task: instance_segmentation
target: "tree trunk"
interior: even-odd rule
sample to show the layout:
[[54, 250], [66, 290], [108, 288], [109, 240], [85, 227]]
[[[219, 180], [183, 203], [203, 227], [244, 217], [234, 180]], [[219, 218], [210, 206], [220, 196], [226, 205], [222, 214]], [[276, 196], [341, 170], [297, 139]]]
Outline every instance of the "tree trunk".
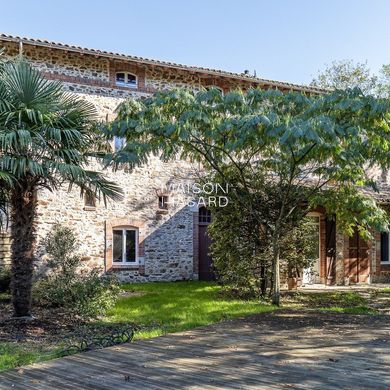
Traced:
[[280, 253], [279, 240], [277, 236], [273, 238], [273, 285], [272, 304], [279, 306], [280, 304]]
[[37, 201], [36, 192], [27, 181], [13, 191], [11, 199], [11, 232], [12, 244], [11, 248], [12, 254], [12, 269], [11, 281], [12, 301], [14, 309], [14, 317], [20, 317], [31, 316], [31, 295], [34, 257], [35, 237], [35, 220]]
[[263, 299], [266, 295], [267, 289], [267, 277], [266, 273], [267, 271], [265, 266], [263, 265], [261, 266], [260, 277], [260, 286], [261, 296]]

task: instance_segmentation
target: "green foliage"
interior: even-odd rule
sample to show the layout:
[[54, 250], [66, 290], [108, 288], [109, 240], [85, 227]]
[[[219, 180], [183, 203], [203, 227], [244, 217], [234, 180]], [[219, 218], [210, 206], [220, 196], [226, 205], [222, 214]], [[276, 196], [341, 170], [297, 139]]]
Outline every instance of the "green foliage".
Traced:
[[312, 202], [324, 206], [329, 213], [337, 215], [337, 221], [338, 227], [348, 235], [352, 235], [356, 229], [362, 237], [367, 240], [372, 239], [370, 228], [374, 228], [378, 231], [387, 231], [389, 227], [388, 215], [385, 210], [378, 206], [377, 202], [372, 198], [361, 193], [357, 187], [341, 187], [336, 190], [332, 188], [328, 190], [326, 196], [319, 194], [317, 198], [313, 197]]
[[[151, 154], [159, 155], [165, 160], [179, 155], [201, 161], [206, 169], [217, 174], [223, 179], [228, 165], [230, 170], [235, 170], [234, 186], [250, 192], [252, 179], [260, 175], [265, 186], [276, 184], [280, 203], [286, 202], [296, 208], [297, 204], [318, 202], [330, 204], [324, 200], [328, 193], [331, 198], [337, 193], [349, 193], [348, 202], [359, 198], [362, 206], [367, 198], [358, 193], [355, 186], [376, 188], [368, 173], [368, 168], [376, 164], [384, 168], [389, 167], [389, 100], [366, 96], [359, 90], [336, 91], [327, 95], [309, 96], [295, 92], [284, 94], [278, 91], [253, 89], [245, 93], [239, 91], [227, 93], [224, 97], [218, 90], [196, 93], [185, 90], [162, 92], [142, 101], [127, 101], [119, 107], [118, 118], [106, 132], [108, 138], [115, 135], [127, 137], [127, 144], [117, 154], [107, 156], [108, 162], [116, 166], [127, 164], [131, 167], [146, 162]], [[370, 232], [369, 219], [365, 218], [359, 222], [359, 229]], [[291, 210], [283, 209], [284, 218]], [[339, 218], [352, 217], [343, 213]], [[370, 211], [379, 212], [375, 208], [370, 206]], [[352, 224], [357, 225], [354, 215]]]
[[[358, 187], [367, 187], [376, 190], [376, 184], [369, 175], [369, 168], [380, 165], [384, 170], [390, 166], [390, 139], [389, 135], [390, 101], [366, 95], [359, 89], [338, 90], [328, 94], [318, 95], [307, 95], [296, 92], [283, 93], [279, 91], [251, 89], [246, 92], [234, 91], [223, 95], [216, 89], [197, 93], [185, 89], [159, 93], [142, 101], [128, 101], [119, 106], [117, 119], [106, 131], [107, 137], [120, 136], [126, 138], [127, 143], [119, 152], [107, 156], [107, 163], [117, 167], [124, 164], [132, 168], [147, 161], [149, 156], [157, 155], [166, 160], [179, 156], [201, 162], [206, 172], [214, 177], [217, 182], [231, 184], [233, 195], [252, 222], [260, 215], [259, 222], [269, 234], [272, 254], [275, 301], [278, 294], [279, 261], [282, 249], [282, 238], [311, 208], [324, 205], [328, 213], [335, 214], [337, 221], [349, 232], [356, 227], [363, 236], [368, 237], [373, 226], [385, 228], [389, 219], [369, 197], [358, 191]], [[336, 198], [343, 201], [346, 208], [341, 209], [335, 202]], [[259, 200], [267, 199], [264, 208]]]
[[377, 96], [388, 97], [390, 96], [390, 65], [383, 65], [378, 75], [373, 74], [366, 63], [355, 63], [351, 60], [343, 60], [341, 61], [334, 61], [323, 70], [319, 72], [317, 76], [312, 80], [311, 85], [318, 87], [330, 89], [339, 89], [358, 88], [367, 94], [372, 94]]
[[[272, 284], [272, 226], [274, 222], [273, 216], [279, 212], [279, 205], [275, 197], [275, 188], [267, 187], [266, 192], [262, 184], [253, 193], [247, 194], [245, 199], [242, 192], [239, 199], [234, 192], [229, 197], [229, 203], [225, 208], [211, 207], [213, 218], [208, 230], [212, 240], [211, 250], [219, 281], [231, 292], [240, 296], [264, 296], [267, 290]], [[288, 224], [280, 227], [281, 231], [280, 244], [281, 249], [280, 256], [285, 276], [294, 277], [300, 276], [303, 268], [310, 267], [319, 254], [312, 256], [316, 249], [316, 239], [313, 240], [313, 224], [299, 213], [299, 217], [296, 221], [290, 220]], [[253, 208], [243, 207], [241, 202], [250, 202]]]
[[87, 170], [88, 162], [88, 156], [96, 147], [96, 135], [92, 125], [96, 117], [96, 111], [92, 104], [63, 91], [61, 83], [47, 80], [24, 59], [19, 58], [3, 64], [0, 76], [0, 182], [4, 184], [3, 188], [18, 188], [17, 183], [27, 178], [34, 183], [35, 188], [41, 187], [55, 189], [63, 182], [67, 182], [78, 185], [82, 191], [90, 191], [98, 196], [118, 198], [122, 194], [116, 185], [104, 179], [99, 173]]
[[250, 213], [230, 196], [229, 203], [225, 208], [212, 208], [213, 217], [212, 222], [208, 227], [208, 231], [212, 239], [212, 244], [211, 249], [213, 258], [213, 262], [219, 281], [232, 292], [240, 296], [255, 296], [264, 295], [264, 290], [270, 275], [269, 268], [271, 264], [271, 254], [269, 251], [269, 243], [266, 231], [262, 229], [261, 219], [257, 218], [258, 214]]
[[379, 76], [379, 80], [377, 90], [378, 95], [384, 97], [390, 97], [390, 64], [386, 65], [383, 65], [380, 71]]
[[310, 216], [297, 221], [295, 227], [293, 224], [283, 235], [280, 240], [281, 244], [281, 257], [282, 263], [285, 273], [285, 277], [302, 277], [302, 270], [305, 268], [310, 268], [318, 257], [319, 250], [318, 245], [318, 232], [314, 223], [310, 220]]
[[60, 81], [50, 81], [46, 79], [22, 57], [18, 57], [0, 65], [0, 212], [4, 212], [10, 203], [10, 210], [12, 245], [12, 291], [15, 316], [29, 316], [31, 309], [31, 295], [36, 218], [37, 192], [42, 189], [54, 191], [64, 184], [68, 185], [69, 190], [74, 186], [80, 187], [81, 195], [86, 193], [104, 201], [108, 199], [122, 199], [122, 192], [116, 184], [107, 180], [101, 173], [89, 170], [90, 156], [99, 150], [101, 136], [96, 132], [96, 110], [92, 104], [64, 91]]
[[103, 315], [113, 306], [120, 290], [115, 278], [102, 277], [98, 269], [94, 269], [82, 272], [78, 269], [81, 264], [81, 259], [77, 252], [77, 241], [73, 230], [69, 228], [56, 225], [46, 239], [46, 251], [49, 256], [49, 260], [47, 264], [49, 271], [48, 275], [37, 282], [34, 291], [34, 296], [37, 302], [41, 305], [64, 308], [63, 309], [84, 319], [92, 318]]

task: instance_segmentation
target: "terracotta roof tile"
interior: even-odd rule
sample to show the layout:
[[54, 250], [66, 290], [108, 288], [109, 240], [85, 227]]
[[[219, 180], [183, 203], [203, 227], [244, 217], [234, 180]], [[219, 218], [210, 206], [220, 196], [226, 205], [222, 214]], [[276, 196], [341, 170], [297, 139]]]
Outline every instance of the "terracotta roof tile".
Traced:
[[4, 34], [0, 34], [0, 41], [23, 42], [21, 43], [53, 48], [61, 50], [67, 50], [86, 54], [102, 56], [117, 59], [126, 60], [148, 64], [184, 70], [188, 70], [215, 75], [232, 78], [264, 85], [277, 88], [297, 90], [312, 93], [324, 93], [328, 91], [317, 87], [302, 85], [260, 78], [249, 75], [204, 67], [184, 65], [182, 64], [165, 61], [150, 59], [142, 57], [88, 48], [45, 40], [39, 39], [35, 39]]

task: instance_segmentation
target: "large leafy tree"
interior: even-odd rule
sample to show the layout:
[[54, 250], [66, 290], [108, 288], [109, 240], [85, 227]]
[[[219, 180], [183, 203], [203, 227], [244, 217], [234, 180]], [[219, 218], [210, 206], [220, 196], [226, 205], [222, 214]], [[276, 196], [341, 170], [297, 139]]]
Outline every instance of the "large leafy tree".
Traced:
[[390, 97], [390, 65], [383, 65], [378, 75], [372, 73], [372, 72], [366, 63], [355, 62], [351, 60], [342, 60], [340, 61], [335, 61], [328, 65], [316, 75], [311, 82], [311, 85], [318, 87], [329, 89], [346, 89], [359, 88], [366, 94], [370, 94], [383, 97]]
[[357, 226], [362, 234], [368, 235], [371, 225], [383, 229], [386, 221], [385, 213], [380, 210], [373, 201], [362, 197], [355, 186], [376, 186], [369, 174], [369, 167], [377, 164], [388, 165], [389, 133], [388, 117], [390, 104], [388, 100], [365, 96], [359, 89], [333, 92], [329, 94], [308, 96], [297, 92], [283, 93], [277, 91], [252, 89], [247, 92], [230, 92], [224, 96], [217, 90], [196, 93], [186, 90], [177, 90], [158, 94], [142, 101], [129, 100], [118, 108], [118, 118], [107, 132], [108, 137], [117, 136], [127, 138], [127, 145], [116, 154], [108, 156], [108, 161], [117, 166], [127, 163], [131, 167], [146, 162], [151, 153], [159, 155], [165, 160], [177, 156], [201, 161], [206, 171], [213, 173], [222, 181], [229, 182], [229, 177], [234, 176], [232, 187], [242, 207], [255, 214], [259, 212], [253, 193], [272, 193], [272, 197], [263, 197], [272, 203], [271, 211], [263, 220], [270, 233], [273, 274], [273, 302], [279, 304], [279, 266], [283, 231], [290, 222], [305, 217], [301, 209], [308, 210], [312, 206], [322, 204], [338, 215], [340, 225], [350, 232]]
[[380, 71], [379, 76], [377, 87], [377, 94], [382, 97], [390, 97], [390, 64], [386, 65], [383, 65]]
[[96, 120], [94, 107], [89, 103], [64, 92], [60, 83], [46, 80], [23, 59], [19, 58], [3, 64], [0, 73], [0, 163], [1, 203], [8, 202], [10, 207], [12, 250], [12, 276], [11, 285], [15, 317], [29, 316], [31, 308], [31, 291], [35, 243], [37, 199], [37, 193], [40, 188], [54, 191], [62, 184], [67, 183], [80, 187], [82, 195], [86, 192], [97, 197], [117, 199], [121, 196], [121, 190], [113, 183], [108, 181], [99, 173], [87, 169], [89, 152], [93, 151], [96, 139], [90, 125]]

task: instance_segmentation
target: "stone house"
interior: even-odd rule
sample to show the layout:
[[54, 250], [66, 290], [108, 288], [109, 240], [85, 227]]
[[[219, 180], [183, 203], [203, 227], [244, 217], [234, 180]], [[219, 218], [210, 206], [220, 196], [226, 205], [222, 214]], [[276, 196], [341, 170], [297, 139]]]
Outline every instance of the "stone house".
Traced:
[[[39, 242], [56, 222], [73, 227], [78, 234], [85, 267], [98, 266], [106, 272], [115, 273], [122, 281], [158, 281], [200, 279], [209, 279], [212, 275], [210, 268], [211, 260], [208, 254], [209, 240], [205, 232], [211, 217], [206, 208], [191, 204], [191, 193], [184, 191], [166, 191], [167, 187], [182, 188], [192, 183], [195, 166], [186, 161], [179, 160], [165, 163], [156, 158], [130, 173], [122, 170], [116, 172], [106, 171], [106, 177], [120, 184], [126, 195], [122, 202], [110, 202], [105, 206], [90, 199], [81, 199], [78, 190], [69, 192], [64, 188], [55, 193], [41, 191], [38, 195], [38, 236]], [[0, 38], [0, 47], [4, 48], [6, 56], [14, 56], [21, 53], [48, 79], [61, 81], [64, 89], [94, 103], [102, 121], [113, 120], [115, 109], [121, 101], [129, 97], [142, 98], [157, 91], [178, 87], [185, 87], [197, 90], [214, 86], [226, 92], [232, 89], [265, 88], [276, 88], [283, 91], [295, 90], [310, 93], [322, 93], [315, 88], [253, 77], [246, 72], [241, 74], [154, 60], [40, 40], [15, 37], [2, 34]], [[336, 223], [320, 210], [310, 215], [318, 232], [318, 260], [311, 272], [309, 283], [315, 282], [336, 284], [378, 281], [390, 276], [389, 235], [376, 233], [374, 242], [364, 243], [356, 236], [349, 238], [337, 231]], [[0, 236], [0, 266], [9, 263], [9, 237], [3, 232]], [[121, 139], [113, 141], [113, 148], [120, 146]], [[102, 169], [95, 162], [95, 169]]]

